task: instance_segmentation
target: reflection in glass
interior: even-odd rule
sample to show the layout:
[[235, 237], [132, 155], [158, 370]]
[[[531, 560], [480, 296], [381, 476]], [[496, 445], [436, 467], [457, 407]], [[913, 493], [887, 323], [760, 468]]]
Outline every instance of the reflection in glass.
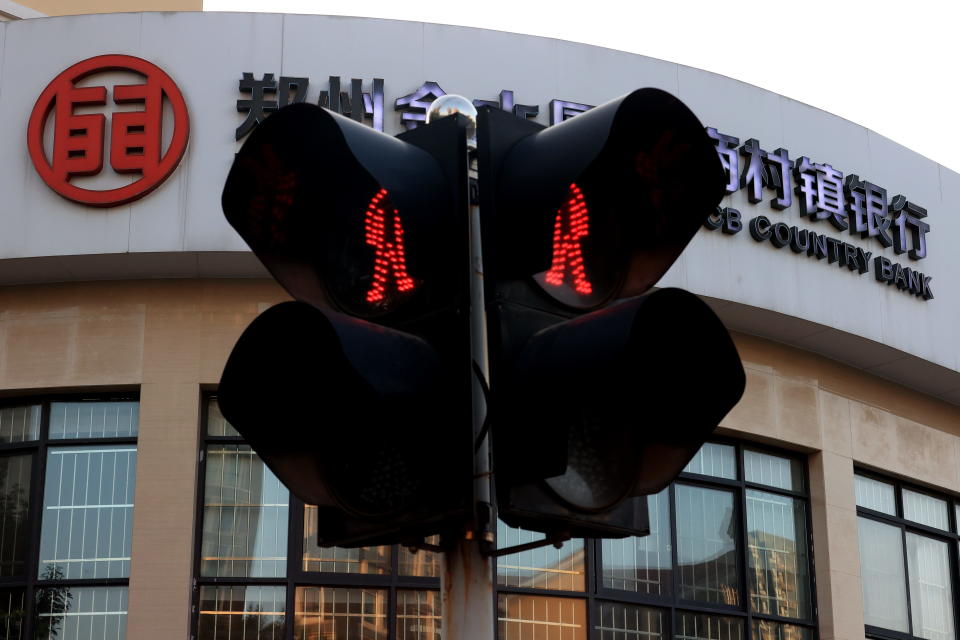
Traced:
[[675, 631], [673, 636], [675, 640], [742, 640], [744, 629], [743, 620], [739, 618], [689, 612], [678, 612]]
[[954, 638], [954, 619], [952, 607], [953, 600], [947, 543], [907, 532], [906, 536], [910, 597], [910, 606], [913, 635], [930, 640], [949, 640]]
[[677, 577], [679, 584], [679, 595], [681, 599], [720, 604], [739, 605], [739, 579], [737, 557], [737, 520], [732, 492], [675, 484], [677, 540]]
[[39, 436], [41, 413], [41, 405], [29, 405], [27, 406], [20, 406], [0, 408], [0, 443], [13, 443], [37, 440]]
[[50, 404], [50, 417], [49, 438], [54, 439], [127, 437], [135, 437], [138, 432], [139, 402], [55, 402]]
[[22, 636], [23, 619], [25, 614], [26, 605], [24, 588], [8, 588], [0, 590], [0, 640], [21, 640]]
[[289, 494], [287, 490], [247, 445], [209, 445], [207, 451], [204, 498], [203, 533], [201, 553], [201, 575], [219, 577], [281, 577], [285, 575], [287, 544]]
[[197, 640], [233, 640], [239, 638], [246, 640], [282, 640], [284, 636], [285, 608], [285, 588], [281, 586], [202, 586], [200, 590], [198, 630]]
[[895, 494], [893, 485], [860, 475], [855, 475], [855, 491], [856, 505], [891, 515], [896, 515]]
[[338, 547], [322, 547], [317, 544], [317, 507], [313, 505], [304, 505], [304, 547], [303, 570], [311, 572], [353, 573], [385, 575], [391, 572], [391, 546], [386, 546], [355, 548], [349, 549]]
[[532, 638], [539, 640], [587, 640], [586, 625], [585, 601], [580, 599], [512, 594], [500, 593], [498, 597], [498, 640], [525, 640]]
[[387, 595], [385, 590], [362, 588], [298, 587], [296, 591], [295, 626], [294, 640], [386, 640], [388, 632], [387, 625]]
[[25, 565], [30, 535], [27, 519], [29, 507], [32, 455], [19, 455], [15, 456], [0, 457], [0, 576], [25, 576], [26, 569]]
[[422, 590], [397, 590], [396, 625], [396, 635], [398, 640], [441, 640], [441, 608], [439, 592]]
[[599, 623], [594, 625], [594, 629], [600, 632], [599, 640], [662, 640], [664, 629], [663, 611], [655, 608], [627, 604], [607, 602], [601, 602], [599, 606]]
[[136, 447], [129, 445], [105, 445], [92, 447], [49, 448], [45, 477], [39, 572], [41, 578], [53, 571], [59, 571], [63, 579], [129, 577], [133, 504], [136, 472]]
[[751, 607], [755, 612], [795, 618], [809, 618], [811, 612], [806, 538], [806, 517], [803, 503], [792, 498], [755, 490], [746, 490], [748, 544], [748, 559]]
[[666, 595], [671, 593], [672, 564], [671, 559], [669, 511], [669, 488], [647, 498], [651, 533], [647, 536], [621, 539], [602, 539], [602, 575], [604, 588], [624, 590], [649, 595]]
[[946, 531], [949, 530], [947, 501], [906, 489], [903, 489], [902, 493], [904, 518], [918, 523]]
[[736, 451], [734, 446], [712, 443], [705, 443], [683, 470], [685, 472], [731, 479], [737, 479], [736, 462]]
[[786, 490], [799, 491], [803, 490], [803, 473], [801, 464], [796, 460], [751, 450], [744, 450], [744, 472], [746, 481], [770, 486]]
[[240, 437], [240, 435], [226, 420], [220, 411], [218, 403], [216, 398], [209, 398], [207, 402], [207, 436], [221, 436]]
[[907, 604], [904, 567], [902, 534], [900, 528], [860, 517], [858, 520], [861, 575], [865, 624], [908, 633]]
[[813, 631], [811, 628], [765, 620], [754, 619], [752, 625], [752, 640], [813, 640], [814, 636]]
[[[398, 554], [398, 571], [400, 575], [424, 577], [440, 577], [440, 567], [441, 555], [430, 551], [420, 550], [412, 551], [405, 547], [400, 547]], [[437, 546], [440, 542], [440, 536], [431, 536], [424, 541]]]
[[35, 639], [40, 640], [85, 640], [107, 638], [114, 640], [125, 640], [128, 603], [126, 586], [111, 586], [107, 587], [49, 587], [38, 589], [36, 599]]
[[[559, 549], [550, 545], [497, 558], [497, 583], [502, 586], [506, 586], [571, 591], [583, 591], [585, 587], [584, 560], [584, 544], [582, 539], [567, 540]], [[544, 534], [510, 527], [498, 521], [497, 540], [498, 549], [544, 539]]]

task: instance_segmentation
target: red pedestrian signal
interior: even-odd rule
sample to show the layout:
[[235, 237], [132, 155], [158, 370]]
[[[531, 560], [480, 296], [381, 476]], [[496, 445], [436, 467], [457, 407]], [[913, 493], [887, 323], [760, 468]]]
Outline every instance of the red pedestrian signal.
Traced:
[[226, 364], [217, 397], [223, 413], [294, 495], [318, 508], [318, 540], [325, 545], [356, 546], [418, 541], [437, 533], [460, 535], [469, 517], [472, 441], [470, 434], [470, 358], [467, 314], [469, 260], [450, 238], [466, 238], [466, 122], [455, 117], [412, 131], [398, 140], [313, 105], [296, 104], [277, 111], [249, 136], [236, 158], [223, 192], [224, 214], [281, 285], [296, 299], [264, 311], [243, 333]]
[[414, 281], [407, 272], [403, 227], [399, 212], [391, 203], [386, 188], [381, 190], [372, 198], [365, 215], [365, 233], [366, 243], [375, 248], [372, 278], [373, 281], [366, 295], [367, 302], [374, 304], [383, 304], [389, 293], [388, 288], [393, 287], [397, 295], [411, 292], [415, 287]]
[[497, 409], [492, 421], [498, 513], [507, 524], [559, 536], [619, 537], [647, 532], [646, 496], [669, 484], [744, 392], [744, 371], [729, 334], [707, 305], [690, 293], [674, 289], [648, 292], [673, 263], [723, 195], [723, 173], [713, 146], [696, 117], [676, 98], [656, 89], [641, 89], [547, 129], [493, 109], [482, 109], [478, 121], [485, 274], [492, 351], [491, 392]]

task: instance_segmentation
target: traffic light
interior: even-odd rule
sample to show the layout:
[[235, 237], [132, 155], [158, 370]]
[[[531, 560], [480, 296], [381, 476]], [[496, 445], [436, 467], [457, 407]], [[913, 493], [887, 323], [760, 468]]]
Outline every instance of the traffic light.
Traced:
[[746, 377], [730, 335], [707, 305], [692, 294], [676, 289], [649, 290], [668, 270], [723, 195], [724, 176], [716, 153], [700, 122], [678, 99], [658, 89], [640, 89], [548, 129], [492, 108], [481, 108], [478, 120], [481, 204], [487, 308], [490, 321], [493, 448], [498, 514], [507, 524], [556, 535], [620, 537], [648, 532], [645, 496], [664, 488], [678, 474], [742, 394]]
[[222, 194], [225, 217], [294, 300], [265, 310], [244, 332], [227, 361], [217, 396], [222, 412], [293, 494], [318, 507], [320, 544], [350, 546], [416, 541], [436, 533], [461, 532], [470, 516], [473, 441], [470, 432], [470, 339], [466, 307], [469, 296], [466, 119], [457, 115], [394, 138], [310, 104], [295, 104], [280, 110], [253, 131], [237, 155]]

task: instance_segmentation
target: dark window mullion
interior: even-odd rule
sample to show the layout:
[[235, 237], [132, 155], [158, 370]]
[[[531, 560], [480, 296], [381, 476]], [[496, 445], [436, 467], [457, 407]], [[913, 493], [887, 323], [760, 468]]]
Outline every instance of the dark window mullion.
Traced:
[[41, 403], [41, 420], [39, 438], [35, 445], [30, 490], [29, 524], [31, 533], [31, 538], [27, 553], [25, 591], [25, 619], [22, 628], [24, 638], [28, 639], [34, 637], [35, 599], [35, 586], [39, 569], [40, 540], [43, 506], [43, 495], [46, 460], [46, 437], [48, 432], [50, 408], [48, 403]]
[[285, 604], [286, 610], [284, 632], [284, 639], [289, 640], [294, 640], [295, 626], [296, 592], [304, 573], [303, 568], [303, 560], [305, 552], [303, 540], [305, 504], [289, 492], [288, 503], [288, 532], [286, 577], [284, 583], [286, 587], [285, 594]]
[[[906, 530], [904, 524], [899, 524], [903, 556], [904, 579], [905, 587], [907, 614], [907, 625], [911, 635], [913, 635], [912, 606], [910, 588], [909, 559], [906, 544]], [[899, 497], [899, 487], [897, 493]]]
[[[747, 521], [748, 515], [745, 489], [742, 484], [737, 493], [737, 499], [734, 503], [739, 505], [740, 512], [739, 517], [735, 519], [740, 530], [741, 549], [739, 555], [739, 562], [741, 570], [741, 592], [743, 600], [742, 605], [747, 615], [744, 632], [748, 638], [751, 633], [751, 616], [753, 609], [751, 581], [753, 577], [750, 572], [748, 560], [749, 548], [749, 534]], [[737, 459], [738, 477], [744, 484], [746, 475], [745, 470], [744, 450], [742, 444], [737, 444]]]

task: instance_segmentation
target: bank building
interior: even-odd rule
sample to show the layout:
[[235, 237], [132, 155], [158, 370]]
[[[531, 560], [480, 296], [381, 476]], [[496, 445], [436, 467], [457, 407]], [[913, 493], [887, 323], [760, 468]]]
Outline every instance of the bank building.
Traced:
[[[620, 540], [581, 539], [497, 558], [495, 602], [499, 640], [949, 640], [957, 637], [960, 608], [960, 256], [950, 240], [960, 235], [960, 175], [855, 123], [762, 89], [705, 71], [642, 56], [546, 38], [424, 23], [306, 15], [202, 13], [198, 2], [149, 3], [140, 14], [132, 4], [83, 7], [49, 0], [0, 1], [0, 429], [0, 639], [130, 640], [440, 640], [439, 557], [398, 547], [343, 549], [318, 547], [312, 508], [290, 495], [219, 412], [215, 394], [224, 363], [239, 335], [261, 311], [288, 298], [222, 216], [220, 191], [239, 145], [274, 111], [288, 102], [319, 103], [392, 135], [419, 124], [430, 101], [446, 93], [460, 94], [550, 126], [639, 87], [658, 87], [682, 99], [706, 126], [727, 173], [726, 196], [658, 286], [680, 286], [706, 299], [732, 333], [747, 375], [745, 395], [670, 488], [648, 498], [651, 535]], [[532, 541], [535, 535], [500, 525], [501, 546]]]

